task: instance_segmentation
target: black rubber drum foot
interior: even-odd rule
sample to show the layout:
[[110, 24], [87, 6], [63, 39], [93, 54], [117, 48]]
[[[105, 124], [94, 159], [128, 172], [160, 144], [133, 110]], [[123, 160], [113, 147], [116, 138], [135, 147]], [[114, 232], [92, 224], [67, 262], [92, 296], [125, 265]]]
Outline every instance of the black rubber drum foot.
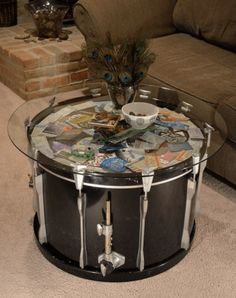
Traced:
[[[70, 259], [63, 255], [54, 248], [49, 244], [40, 244], [38, 238], [39, 223], [38, 220], [37, 215], [35, 215], [34, 220], [34, 232], [36, 240], [37, 245], [39, 249], [46, 259], [59, 268], [69, 273], [83, 278], [97, 281], [110, 282], [124, 282], [138, 280], [150, 277], [161, 273], [169, 269], [174, 266], [179, 262], [185, 257], [189, 250], [180, 249], [174, 254], [168, 258], [159, 263], [147, 266], [141, 273], [137, 268], [131, 269], [124, 269], [120, 268], [115, 270], [109, 275], [105, 277], [102, 276], [99, 265], [97, 267], [93, 267], [85, 266], [84, 270], [79, 267], [79, 262], [74, 261]], [[195, 231], [195, 222], [191, 234], [191, 244], [194, 237]]]

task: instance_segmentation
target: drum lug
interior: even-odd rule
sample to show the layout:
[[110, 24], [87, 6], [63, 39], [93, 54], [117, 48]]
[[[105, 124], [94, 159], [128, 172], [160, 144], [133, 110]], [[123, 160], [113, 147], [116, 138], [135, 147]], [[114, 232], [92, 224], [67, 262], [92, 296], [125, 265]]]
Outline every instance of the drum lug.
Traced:
[[143, 99], [148, 99], [151, 95], [151, 91], [149, 90], [143, 89], [139, 89], [139, 97]]
[[80, 237], [81, 241], [80, 256], [80, 267], [83, 269], [87, 264], [87, 258], [86, 237], [86, 233], [85, 220], [86, 210], [87, 200], [86, 196], [87, 195], [82, 192], [84, 176], [86, 166], [76, 165], [74, 169], [74, 177], [76, 188], [79, 192], [79, 194], [77, 200], [77, 205], [79, 213], [80, 219]]
[[85, 171], [86, 167], [87, 166], [80, 165], [76, 165], [74, 168], [74, 177], [76, 188], [79, 192], [79, 196], [82, 197], [82, 192], [84, 176]]
[[145, 266], [144, 249], [145, 229], [146, 217], [148, 209], [148, 199], [147, 195], [151, 188], [153, 179], [154, 177], [154, 172], [143, 172], [142, 175], [143, 187], [144, 195], [140, 195], [140, 216], [139, 237], [139, 244], [137, 258], [136, 264], [140, 271], [143, 271]]
[[207, 135], [207, 148], [209, 148], [211, 141], [211, 135], [212, 133], [215, 129], [210, 125], [206, 122], [205, 124], [204, 122], [204, 131]]
[[125, 263], [125, 256], [122, 255], [114, 251], [112, 251], [112, 244], [113, 226], [111, 223], [111, 202], [109, 198], [106, 202], [106, 220], [105, 224], [98, 224], [97, 227], [97, 232], [99, 236], [105, 235], [105, 253], [102, 254], [98, 256], [98, 263], [100, 264], [101, 272], [104, 277], [107, 275], [111, 274], [115, 269], [120, 267], [121, 266]]
[[48, 103], [49, 103], [48, 109], [49, 108], [53, 107], [56, 103], [56, 96], [55, 96], [51, 98]]
[[184, 112], [191, 112], [191, 111], [193, 107], [193, 105], [187, 102], [183, 101], [181, 104], [181, 110]]
[[33, 178], [32, 174], [28, 174], [29, 181], [28, 184], [29, 188], [33, 188], [34, 186]]
[[31, 126], [31, 122], [30, 117], [28, 117], [24, 120], [24, 124], [26, 133], [27, 134], [30, 127]]
[[145, 198], [147, 198], [147, 194], [151, 189], [152, 184], [154, 176], [154, 172], [144, 171], [143, 173], [142, 171], [142, 175], [143, 189]]

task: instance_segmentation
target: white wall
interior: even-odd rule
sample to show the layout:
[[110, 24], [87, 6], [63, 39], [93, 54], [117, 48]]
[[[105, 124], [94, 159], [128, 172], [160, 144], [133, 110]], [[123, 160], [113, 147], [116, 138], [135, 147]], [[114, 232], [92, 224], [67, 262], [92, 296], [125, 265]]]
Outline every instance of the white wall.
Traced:
[[17, 15], [18, 23], [19, 24], [27, 22], [32, 21], [32, 19], [30, 15], [27, 11], [24, 6], [27, 2], [28, 4], [28, 0], [17, 0], [17, 13], [18, 11]]

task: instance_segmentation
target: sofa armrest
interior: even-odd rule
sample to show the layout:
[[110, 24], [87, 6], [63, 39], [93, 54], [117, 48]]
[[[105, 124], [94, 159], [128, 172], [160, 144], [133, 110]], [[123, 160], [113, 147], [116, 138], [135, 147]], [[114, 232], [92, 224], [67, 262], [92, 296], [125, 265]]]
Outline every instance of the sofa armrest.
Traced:
[[85, 37], [86, 40], [95, 40], [103, 42], [106, 41], [107, 32], [110, 32], [114, 43], [118, 43], [125, 39], [134, 38], [151, 38], [160, 36], [170, 34], [175, 32], [175, 28], [172, 23], [172, 15], [176, 0], [128, 0], [101, 0], [97, 1], [87, 0], [79, 0], [74, 7], [74, 17], [76, 25]]
[[236, 143], [236, 96], [234, 96], [220, 103], [217, 109], [217, 110], [224, 120], [225, 123], [227, 127], [227, 131], [228, 139], [229, 139], [233, 142]]

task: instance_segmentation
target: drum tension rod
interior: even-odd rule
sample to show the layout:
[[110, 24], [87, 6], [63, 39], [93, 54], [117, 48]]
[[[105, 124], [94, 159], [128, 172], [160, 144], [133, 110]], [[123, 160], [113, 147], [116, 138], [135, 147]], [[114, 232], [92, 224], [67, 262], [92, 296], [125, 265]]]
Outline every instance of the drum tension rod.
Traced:
[[193, 199], [195, 196], [195, 199], [194, 214], [198, 213], [200, 208], [199, 207], [199, 195], [202, 182], [203, 175], [207, 162], [208, 155], [207, 151], [210, 145], [211, 139], [211, 135], [214, 130], [214, 128], [210, 125], [208, 123], [204, 123], [204, 131], [207, 136], [207, 139], [206, 150], [201, 160], [200, 158], [200, 154], [193, 155], [193, 164], [192, 179], [188, 179], [187, 198], [185, 212], [184, 224], [181, 243], [181, 248], [182, 248], [186, 250], [189, 248], [190, 244], [190, 231], [189, 229], [191, 208]]
[[111, 195], [109, 191], [108, 193], [108, 197], [106, 201], [105, 222], [104, 224], [97, 224], [97, 232], [99, 236], [105, 235], [105, 252], [102, 254], [98, 256], [98, 263], [100, 264], [101, 272], [104, 277], [109, 274], [110, 274], [117, 268], [121, 266], [125, 263], [125, 256], [121, 255], [114, 251], [112, 251], [112, 243], [113, 227], [112, 223], [111, 204]]
[[205, 153], [200, 161], [199, 168], [199, 173], [197, 186], [196, 193], [196, 198], [195, 213], [199, 213], [200, 207], [200, 203], [199, 196], [201, 188], [203, 176], [204, 171], [206, 167], [208, 158], [208, 148], [210, 147], [211, 141], [212, 133], [215, 129], [209, 124], [206, 121], [204, 124], [204, 131], [206, 135], [207, 141]]
[[32, 170], [32, 174], [33, 194], [33, 208], [35, 212], [36, 212], [38, 217], [39, 225], [38, 237], [40, 244], [47, 243], [47, 234], [45, 216], [44, 200], [43, 181], [43, 173], [39, 168], [37, 160], [38, 160], [38, 150], [33, 147], [32, 148], [32, 155], [34, 160], [32, 162], [31, 160]]
[[136, 264], [140, 271], [144, 270], [145, 263], [144, 252], [144, 247], [145, 229], [146, 217], [148, 209], [148, 199], [147, 195], [151, 188], [153, 179], [154, 177], [154, 172], [144, 171], [142, 173], [143, 189], [144, 193], [140, 197], [140, 216], [139, 237], [139, 244], [137, 258]]
[[77, 164], [74, 168], [74, 178], [77, 191], [78, 190], [79, 194], [77, 200], [77, 205], [79, 213], [80, 219], [80, 238], [81, 242], [80, 253], [80, 267], [83, 269], [87, 264], [87, 258], [86, 237], [85, 217], [86, 211], [86, 205], [87, 201], [86, 194], [82, 192], [84, 176], [86, 166], [78, 165]]
[[[28, 137], [28, 131], [30, 127], [31, 123], [30, 117], [27, 117], [24, 121], [25, 130], [26, 134], [26, 137]], [[28, 176], [29, 180], [28, 185], [30, 188], [34, 188], [34, 179], [33, 174], [34, 176], [34, 170], [32, 170], [32, 171], [31, 175], [29, 172]], [[30, 146], [28, 146], [28, 151], [27, 149], [29, 156], [32, 150], [33, 151], [33, 155], [35, 158], [35, 149], [30, 150]], [[32, 162], [33, 163], [31, 159], [30, 160], [29, 158], [30, 162], [32, 169], [33, 169]]]
[[197, 183], [196, 181], [196, 177], [199, 172], [199, 168], [200, 156], [199, 154], [194, 154], [192, 157], [193, 164], [192, 171], [192, 176], [188, 179], [187, 190], [186, 204], [185, 211], [184, 222], [182, 234], [181, 244], [181, 248], [188, 250], [190, 246], [190, 217], [193, 201], [196, 191], [196, 187]]

